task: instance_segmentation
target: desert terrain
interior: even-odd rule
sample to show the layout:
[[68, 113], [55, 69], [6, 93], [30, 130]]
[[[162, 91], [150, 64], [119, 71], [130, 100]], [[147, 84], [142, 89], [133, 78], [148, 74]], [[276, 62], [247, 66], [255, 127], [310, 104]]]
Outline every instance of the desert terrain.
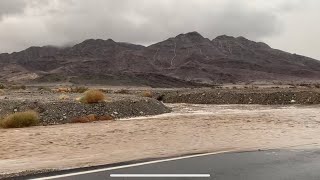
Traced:
[[[265, 149], [319, 148], [320, 97], [318, 88], [297, 87], [293, 88], [286, 87], [276, 88], [264, 87], [252, 88], [248, 87], [194, 88], [165, 88], [161, 89], [143, 88], [129, 88], [91, 87], [95, 88], [101, 88], [106, 95], [106, 102], [82, 105], [76, 100], [82, 93], [62, 92], [56, 92], [30, 86], [23, 90], [7, 90], [0, 96], [1, 102], [0, 111], [2, 116], [14, 112], [17, 107], [23, 107], [19, 111], [31, 108], [35, 110], [43, 109], [40, 113], [41, 123], [37, 126], [25, 128], [0, 129], [0, 169], [1, 177], [38, 172], [83, 167], [150, 158], [166, 157], [194, 153], [222, 151], [239, 151]], [[100, 113], [102, 115], [112, 115], [113, 119], [95, 121], [87, 123], [71, 123], [72, 116], [83, 116]], [[69, 110], [71, 106], [75, 112]]]
[[262, 42], [256, 42], [245, 38], [222, 35], [210, 40], [195, 31], [175, 36], [148, 46], [98, 39], [87, 39], [80, 43], [66, 47], [45, 46], [28, 48], [19, 52], [0, 54], [0, 148], [0, 171], [1, 177], [90, 166], [150, 158], [157, 158], [194, 153], [223, 151], [242, 151], [246, 150], [318, 147], [320, 115], [320, 63], [315, 59], [275, 49]]

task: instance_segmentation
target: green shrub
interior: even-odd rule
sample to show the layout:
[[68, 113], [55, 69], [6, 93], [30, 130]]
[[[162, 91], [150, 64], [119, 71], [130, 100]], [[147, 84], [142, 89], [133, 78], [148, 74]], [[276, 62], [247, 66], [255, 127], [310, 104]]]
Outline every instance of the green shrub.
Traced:
[[105, 97], [104, 93], [99, 90], [89, 90], [85, 92], [83, 97], [81, 97], [80, 102], [85, 103], [91, 104], [92, 103], [98, 103], [104, 101]]
[[35, 126], [39, 124], [39, 116], [37, 112], [33, 111], [26, 111], [24, 112], [19, 112], [9, 115], [0, 121], [0, 126], [4, 128], [20, 128], [24, 127]]

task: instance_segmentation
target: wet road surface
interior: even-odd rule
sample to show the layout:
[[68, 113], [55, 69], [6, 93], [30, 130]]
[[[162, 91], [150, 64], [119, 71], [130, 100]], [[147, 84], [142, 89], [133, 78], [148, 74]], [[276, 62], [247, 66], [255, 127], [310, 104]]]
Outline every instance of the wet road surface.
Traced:
[[[268, 150], [266, 151], [242, 152], [217, 154], [200, 156], [155, 163], [117, 169], [111, 170], [104, 170], [93, 172], [80, 171], [73, 174], [68, 174], [56, 177], [52, 176], [43, 179], [76, 180], [83, 180], [87, 179], [98, 180], [136, 180], [140, 179], [147, 180], [157, 180], [161, 179], [174, 180], [181, 180], [185, 179], [200, 180], [208, 179], [217, 180], [298, 180], [320, 180], [320, 150]], [[160, 174], [174, 175], [178, 176], [182, 174], [186, 174], [195, 177], [110, 177], [111, 174], [116, 175], [132, 174], [135, 175], [139, 174], [150, 175]], [[210, 175], [210, 177], [196, 177], [196, 175]]]

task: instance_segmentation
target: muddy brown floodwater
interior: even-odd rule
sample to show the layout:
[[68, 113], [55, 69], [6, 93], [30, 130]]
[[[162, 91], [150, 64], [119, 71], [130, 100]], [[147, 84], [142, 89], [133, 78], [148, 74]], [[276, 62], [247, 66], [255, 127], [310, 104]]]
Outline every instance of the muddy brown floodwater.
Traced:
[[119, 120], [112, 122], [101, 122], [85, 124], [69, 124], [50, 126], [43, 126], [20, 129], [0, 129], [0, 173], [9, 173], [29, 170], [52, 169], [63, 169], [112, 163], [154, 157], [162, 157], [201, 152], [254, 150], [259, 149], [288, 148], [320, 148], [320, 105], [306, 106], [299, 105], [293, 106], [236, 105], [206, 105], [184, 104], [166, 104], [173, 109], [171, 113], [148, 117], [141, 117]]

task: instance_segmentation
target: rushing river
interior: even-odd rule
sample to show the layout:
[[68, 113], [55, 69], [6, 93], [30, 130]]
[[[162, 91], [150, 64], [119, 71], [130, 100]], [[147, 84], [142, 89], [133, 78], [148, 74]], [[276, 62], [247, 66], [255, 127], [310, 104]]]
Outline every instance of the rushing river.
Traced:
[[151, 119], [174, 118], [184, 118], [188, 117], [197, 118], [215, 116], [229, 116], [231, 115], [244, 117], [247, 116], [254, 117], [256, 116], [260, 118], [265, 116], [271, 120], [285, 122], [294, 122], [299, 124], [312, 125], [320, 125], [320, 105], [292, 105], [288, 106], [274, 105], [241, 105], [237, 104], [229, 105], [218, 105], [196, 104], [165, 104], [169, 107], [172, 108], [173, 112], [169, 113], [155, 116], [130, 118], [124, 120], [139, 119]]

